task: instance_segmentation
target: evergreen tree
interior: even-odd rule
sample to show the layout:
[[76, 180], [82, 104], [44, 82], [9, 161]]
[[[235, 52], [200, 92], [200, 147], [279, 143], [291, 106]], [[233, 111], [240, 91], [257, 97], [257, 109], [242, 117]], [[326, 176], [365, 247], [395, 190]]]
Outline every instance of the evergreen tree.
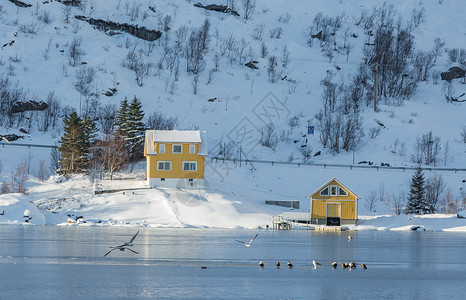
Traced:
[[129, 105], [126, 98], [121, 102], [120, 107], [117, 113], [116, 122], [117, 131], [125, 140], [130, 152], [130, 157], [132, 161], [134, 161], [142, 157], [144, 146], [144, 138], [146, 126], [143, 121], [144, 113], [142, 109], [142, 105], [138, 98], [135, 96]]
[[125, 136], [128, 129], [127, 124], [129, 116], [129, 107], [127, 98], [125, 97], [126, 98], [122, 101], [121, 101], [119, 110], [117, 111], [115, 124], [116, 128], [116, 130], [120, 135]]
[[412, 178], [410, 187], [410, 191], [408, 197], [408, 213], [413, 214], [423, 214], [429, 212], [429, 208], [426, 202], [425, 198], [425, 183], [424, 176], [420, 167], [418, 167], [415, 173]]
[[60, 165], [59, 172], [66, 175], [80, 173], [87, 171], [89, 163], [90, 141], [89, 143], [88, 135], [85, 123], [81, 119], [76, 112], [72, 112], [71, 115], [66, 116], [64, 120], [65, 131], [60, 143], [59, 150], [61, 154], [61, 157], [59, 161]]
[[127, 135], [127, 139], [129, 143], [131, 154], [133, 160], [139, 159], [143, 155], [145, 131], [146, 127], [143, 121], [144, 115], [141, 102], [135, 96], [129, 106], [128, 130]]

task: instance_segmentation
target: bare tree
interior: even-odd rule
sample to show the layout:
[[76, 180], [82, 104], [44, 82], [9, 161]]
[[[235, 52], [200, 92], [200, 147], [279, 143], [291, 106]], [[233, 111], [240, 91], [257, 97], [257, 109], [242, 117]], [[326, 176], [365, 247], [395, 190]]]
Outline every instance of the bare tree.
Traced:
[[153, 130], [173, 130], [177, 120], [175, 117], [169, 117], [159, 112], [155, 112], [150, 115], [149, 116], [146, 123], [147, 128], [149, 128]]
[[243, 16], [245, 20], [248, 20], [252, 18], [252, 16], [255, 12], [256, 5], [256, 1], [254, 0], [242, 0]]
[[39, 167], [37, 173], [37, 178], [43, 182], [47, 179], [48, 175], [48, 173], [46, 167], [46, 162], [44, 160], [40, 160], [39, 163]]
[[260, 141], [261, 145], [262, 145], [269, 148], [273, 150], [275, 150], [276, 147], [279, 141], [276, 131], [276, 127], [273, 123], [269, 123], [261, 129], [261, 137]]
[[116, 114], [117, 109], [115, 105], [110, 103], [106, 103], [103, 107], [100, 107], [98, 115], [99, 117], [99, 121], [101, 129], [105, 134], [109, 134], [113, 131], [113, 127], [115, 122]]
[[74, 67], [77, 65], [81, 58], [81, 56], [85, 54], [85, 50], [81, 47], [82, 39], [80, 38], [74, 38], [71, 43], [68, 50], [69, 62], [70, 65]]
[[268, 50], [266, 45], [263, 41], [261, 44], [260, 52], [261, 54], [261, 58], [265, 58], [268, 54]]
[[275, 83], [278, 78], [277, 77], [277, 60], [275, 56], [272, 56], [270, 57], [269, 58], [267, 72], [268, 72], [269, 78], [272, 83]]
[[433, 50], [434, 58], [434, 63], [438, 62], [437, 61], [437, 58], [442, 55], [441, 54], [442, 50], [446, 43], [445, 40], [443, 40], [438, 37], [434, 39], [434, 46]]
[[117, 134], [105, 136], [103, 140], [97, 141], [91, 151], [94, 158], [94, 162], [100, 171], [100, 177], [102, 180], [104, 172], [108, 172], [111, 180], [112, 180], [115, 171], [121, 170], [127, 166], [129, 162], [129, 150], [123, 137]]
[[437, 175], [435, 174], [434, 176], [427, 179], [425, 187], [426, 187], [426, 202], [429, 206], [430, 213], [434, 213], [437, 209], [440, 203], [440, 197], [445, 189], [446, 185], [441, 175]]
[[375, 205], [377, 197], [377, 196], [376, 192], [372, 191], [371, 192], [367, 198], [365, 200], [364, 207], [370, 212], [375, 212]]
[[395, 212], [396, 215], [400, 215], [402, 212], [404, 205], [405, 207], [406, 201], [406, 197], [404, 193], [402, 193], [398, 195], [392, 195], [393, 201], [393, 205]]
[[440, 137], [436, 136], [434, 137], [431, 131], [421, 136], [416, 139], [415, 152], [411, 157], [411, 161], [415, 163], [419, 164], [423, 163], [427, 165], [432, 165], [436, 166], [438, 162], [440, 153]]
[[72, 13], [72, 7], [67, 5], [65, 5], [62, 7], [62, 11], [63, 21], [67, 24], [71, 23], [70, 22], [70, 17]]
[[457, 212], [457, 204], [454, 198], [451, 188], [448, 188], [442, 198], [442, 212], [448, 214], [453, 214]]
[[27, 178], [27, 174], [28, 164], [27, 160], [22, 160], [15, 168], [12, 174], [11, 175], [11, 179], [13, 191], [19, 193], [25, 193], [26, 191], [25, 182]]

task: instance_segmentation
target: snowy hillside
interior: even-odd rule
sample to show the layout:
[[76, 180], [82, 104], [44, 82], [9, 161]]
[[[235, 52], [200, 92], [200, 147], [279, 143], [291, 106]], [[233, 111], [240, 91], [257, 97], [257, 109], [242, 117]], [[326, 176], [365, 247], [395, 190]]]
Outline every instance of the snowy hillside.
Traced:
[[[310, 167], [298, 167], [297, 163], [330, 164], [405, 167], [414, 167], [419, 163], [426, 168], [466, 169], [466, 88], [464, 75], [445, 82], [440, 75], [451, 68], [466, 69], [464, 1], [364, 1], [346, 0], [314, 1], [202, 1], [200, 5], [191, 1], [133, 1], [127, 0], [91, 1], [2, 1], [0, 10], [0, 134], [21, 136], [13, 143], [56, 145], [63, 133], [62, 116], [74, 110], [95, 119], [102, 135], [108, 131], [121, 100], [136, 97], [141, 100], [147, 121], [155, 113], [164, 118], [176, 118], [177, 129], [199, 128], [208, 132], [210, 155], [238, 159], [240, 148], [249, 159], [295, 163], [287, 166], [256, 163], [253, 167], [211, 162], [205, 172], [218, 202], [226, 198], [238, 213], [257, 213], [251, 225], [262, 225], [264, 216], [281, 212], [280, 208], [265, 207], [262, 201], [279, 199], [302, 200], [302, 210], [308, 208], [305, 197], [330, 178], [337, 177], [361, 196], [360, 215], [374, 215], [387, 212], [387, 199], [407, 194], [413, 171]], [[9, 146], [0, 141], [0, 183], [10, 184], [19, 165], [26, 164], [30, 181], [26, 184], [33, 200], [49, 197], [59, 198], [60, 188], [45, 197], [42, 190], [54, 187], [49, 183], [44, 185], [39, 181], [51, 174], [50, 149]], [[440, 174], [445, 182], [444, 193], [450, 191], [450, 198], [460, 209], [464, 198], [466, 171], [426, 171], [426, 178]], [[48, 103], [47, 110], [13, 110], [14, 103], [31, 101]], [[195, 222], [191, 219], [184, 224], [199, 226], [219, 226], [218, 222]], [[374, 80], [378, 76], [378, 110], [374, 112]], [[225, 13], [204, 9], [210, 4], [226, 5]], [[363, 203], [375, 193], [378, 201], [370, 209]], [[175, 224], [165, 220], [153, 220], [155, 224]], [[314, 134], [308, 134], [308, 126], [314, 126]], [[388, 213], [393, 214], [393, 203], [389, 204]]]

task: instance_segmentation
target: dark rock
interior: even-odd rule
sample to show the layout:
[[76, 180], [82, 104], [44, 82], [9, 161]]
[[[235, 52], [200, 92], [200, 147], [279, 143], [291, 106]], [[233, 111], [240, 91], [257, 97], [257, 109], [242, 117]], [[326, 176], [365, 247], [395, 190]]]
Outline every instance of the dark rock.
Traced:
[[29, 100], [31, 101], [23, 102], [19, 101], [14, 103], [12, 106], [11, 111], [13, 113], [18, 113], [28, 111], [42, 111], [47, 109], [48, 108], [48, 104], [42, 101], [38, 102], [33, 100]]
[[258, 62], [251, 61], [247, 63], [246, 62], [245, 66], [251, 69], [260, 69], [254, 64]]
[[114, 96], [116, 94], [117, 90], [116, 88], [110, 88], [109, 90], [105, 91], [104, 95], [108, 97]]
[[160, 38], [162, 34], [160, 31], [147, 29], [146, 27], [139, 27], [136, 25], [132, 25], [125, 23], [122, 24], [110, 21], [106, 21], [101, 19], [86, 18], [85, 16], [80, 16], [78, 15], [74, 17], [79, 20], [84, 21], [94, 26], [99, 30], [106, 32], [106, 33], [114, 31], [121, 31], [126, 32], [138, 38], [148, 41], [154, 41]]
[[316, 34], [311, 34], [311, 38], [316, 38], [320, 40], [321, 38], [322, 40], [322, 31], [321, 31]]
[[213, 102], [218, 99], [215, 97], [213, 98], [208, 99], [208, 102]]
[[466, 75], [466, 71], [462, 69], [459, 67], [452, 67], [446, 72], [441, 73], [441, 78], [442, 80], [451, 81], [452, 79], [465, 77]]
[[240, 16], [239, 13], [231, 9], [224, 5], [220, 5], [212, 4], [204, 6], [204, 5], [200, 3], [195, 3], [197, 4], [192, 4], [196, 7], [202, 8], [208, 10], [212, 10], [218, 12], [225, 13], [229, 13], [236, 16]]
[[29, 133], [24, 129], [22, 127], [19, 131], [22, 133], [27, 134]]
[[18, 0], [8, 0], [12, 3], [19, 7], [28, 8], [26, 7], [30, 7], [34, 6], [32, 4], [28, 4]]
[[23, 136], [15, 135], [17, 134], [13, 134], [1, 135], [0, 133], [0, 136], [2, 136], [6, 138], [9, 142], [15, 141], [21, 138], [25, 138]]
[[59, 2], [67, 6], [72, 6], [77, 7], [81, 5], [81, 0], [56, 0]]
[[355, 33], [354, 32], [351, 36], [351, 37], [356, 38], [358, 38], [358, 35]]
[[315, 157], [321, 155], [321, 151], [319, 151], [315, 153], [314, 156]]

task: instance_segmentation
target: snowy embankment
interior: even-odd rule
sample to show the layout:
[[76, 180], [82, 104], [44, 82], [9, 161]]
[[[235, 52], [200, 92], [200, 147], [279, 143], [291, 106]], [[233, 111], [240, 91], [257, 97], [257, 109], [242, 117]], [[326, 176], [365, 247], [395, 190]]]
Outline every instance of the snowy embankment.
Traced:
[[[284, 208], [266, 205], [259, 201], [249, 201], [250, 197], [243, 197], [236, 187], [234, 192], [214, 186], [205, 191], [185, 191], [178, 189], [148, 189], [143, 180], [138, 179], [106, 181], [101, 182], [102, 190], [121, 190], [117, 192], [94, 195], [91, 180], [86, 176], [77, 176], [67, 180], [62, 177], [57, 176], [44, 183], [35, 182], [29, 190], [29, 195], [17, 194], [6, 194], [0, 196], [0, 224], [72, 225], [89, 226], [138, 226], [161, 227], [254, 228], [271, 225], [272, 216], [283, 212]], [[350, 229], [359, 230], [382, 230], [405, 231], [415, 230], [452, 231], [466, 232], [466, 219], [459, 218], [455, 215], [436, 214], [420, 216], [412, 215], [391, 216], [393, 215], [361, 216], [357, 226]]]

